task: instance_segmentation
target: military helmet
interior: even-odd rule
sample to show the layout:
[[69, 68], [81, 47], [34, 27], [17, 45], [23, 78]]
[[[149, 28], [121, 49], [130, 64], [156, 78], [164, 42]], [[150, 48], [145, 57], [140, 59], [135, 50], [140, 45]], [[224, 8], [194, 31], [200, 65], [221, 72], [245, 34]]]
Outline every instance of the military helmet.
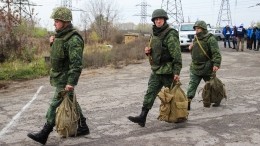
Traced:
[[193, 27], [194, 31], [195, 29], [195, 27], [199, 27], [205, 30], [207, 30], [207, 25], [205, 21], [196, 21], [196, 22]]
[[58, 7], [54, 9], [53, 12], [51, 16], [52, 19], [56, 19], [64, 21], [72, 21], [72, 14], [71, 10], [65, 7]]
[[169, 19], [166, 11], [162, 9], [157, 9], [155, 10], [154, 10], [152, 14], [152, 18], [151, 21], [154, 21], [154, 19], [159, 17], [164, 18], [167, 20]]

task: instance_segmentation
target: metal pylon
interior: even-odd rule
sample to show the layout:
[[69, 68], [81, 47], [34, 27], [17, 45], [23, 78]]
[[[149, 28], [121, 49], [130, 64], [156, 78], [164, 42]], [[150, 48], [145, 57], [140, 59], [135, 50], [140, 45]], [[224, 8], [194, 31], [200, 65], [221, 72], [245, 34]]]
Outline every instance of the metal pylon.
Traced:
[[182, 8], [181, 0], [162, 0], [161, 8], [165, 10], [167, 13], [169, 18], [170, 18], [174, 19], [170, 21], [173, 21], [173, 23], [177, 23], [178, 24], [184, 22], [184, 20]]
[[146, 0], [142, 0], [142, 2], [141, 3], [136, 5], [137, 6], [141, 6], [141, 13], [135, 16], [140, 16], [141, 17], [140, 22], [141, 25], [144, 26], [147, 24], [147, 15], [148, 17], [147, 12], [147, 6], [151, 6], [147, 4]]
[[222, 0], [219, 13], [217, 22], [216, 26], [218, 27], [222, 27], [227, 25], [227, 24], [232, 26], [232, 21], [231, 16], [230, 5], [229, 0]]

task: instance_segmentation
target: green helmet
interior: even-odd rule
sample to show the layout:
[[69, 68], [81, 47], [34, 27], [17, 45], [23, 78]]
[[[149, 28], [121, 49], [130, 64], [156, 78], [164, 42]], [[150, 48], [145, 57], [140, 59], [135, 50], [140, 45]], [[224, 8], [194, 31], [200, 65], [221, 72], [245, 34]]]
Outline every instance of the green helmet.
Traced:
[[51, 16], [52, 19], [56, 19], [64, 21], [72, 21], [72, 14], [71, 10], [65, 7], [58, 7], [54, 9], [53, 12]]
[[154, 10], [152, 14], [152, 18], [151, 21], [154, 21], [154, 19], [159, 17], [164, 18], [167, 20], [169, 19], [166, 11], [162, 9], [157, 9], [155, 10]]
[[193, 27], [194, 31], [195, 29], [195, 27], [199, 27], [205, 30], [207, 30], [207, 25], [205, 21], [196, 21], [196, 22]]

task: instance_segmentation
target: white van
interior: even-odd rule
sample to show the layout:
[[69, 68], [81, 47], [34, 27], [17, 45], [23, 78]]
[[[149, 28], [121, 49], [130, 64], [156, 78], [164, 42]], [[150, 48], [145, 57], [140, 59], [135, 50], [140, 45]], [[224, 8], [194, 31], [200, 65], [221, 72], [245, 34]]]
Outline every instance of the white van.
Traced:
[[187, 50], [188, 50], [188, 46], [192, 43], [193, 39], [194, 39], [195, 31], [193, 28], [193, 27], [195, 23], [181, 23], [178, 25], [173, 25], [172, 27], [178, 31], [179, 35], [180, 44], [182, 51]]
[[223, 34], [222, 35], [222, 30], [218, 29], [214, 29], [212, 28], [208, 31], [213, 34], [218, 41], [224, 40], [225, 38]]

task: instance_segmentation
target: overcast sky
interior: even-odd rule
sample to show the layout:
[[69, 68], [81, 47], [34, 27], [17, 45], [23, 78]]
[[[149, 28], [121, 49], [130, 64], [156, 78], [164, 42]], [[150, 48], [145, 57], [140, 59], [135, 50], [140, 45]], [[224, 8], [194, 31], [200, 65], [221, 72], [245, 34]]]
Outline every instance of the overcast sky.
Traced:
[[[221, 2], [223, 0], [182, 0], [182, 6], [184, 18], [185, 21], [188, 21], [188, 19], [194, 23], [197, 19], [204, 20], [214, 26], [216, 25], [220, 8]], [[257, 3], [260, 3], [260, 0], [229, 0], [231, 13], [232, 24], [240, 25], [242, 22], [246, 28], [253, 22], [260, 22], [260, 6], [256, 6]], [[140, 21], [140, 16], [134, 16], [136, 15], [140, 15], [141, 11], [141, 7], [136, 5], [141, 4], [142, 0], [107, 0], [115, 3], [116, 7], [120, 12], [120, 17], [119, 22], [133, 22], [137, 25]], [[53, 29], [53, 22], [50, 18], [50, 16], [54, 7], [60, 6], [62, 0], [32, 0], [30, 1], [42, 6], [35, 7], [36, 14], [38, 12], [37, 18], [41, 18], [40, 24], [42, 27], [46, 27], [49, 29]], [[147, 8], [147, 14], [151, 15], [154, 9], [157, 9], [161, 7], [162, 0], [146, 0], [147, 4], [150, 4]], [[86, 9], [86, 4], [88, 0], [72, 0], [72, 8]], [[81, 26], [80, 17], [81, 12], [77, 11], [73, 11], [73, 24], [79, 27]], [[147, 22], [151, 23], [150, 22], [151, 17], [147, 17]], [[172, 22], [171, 18], [168, 22]], [[251, 6], [255, 6], [256, 7], [249, 7]]]

